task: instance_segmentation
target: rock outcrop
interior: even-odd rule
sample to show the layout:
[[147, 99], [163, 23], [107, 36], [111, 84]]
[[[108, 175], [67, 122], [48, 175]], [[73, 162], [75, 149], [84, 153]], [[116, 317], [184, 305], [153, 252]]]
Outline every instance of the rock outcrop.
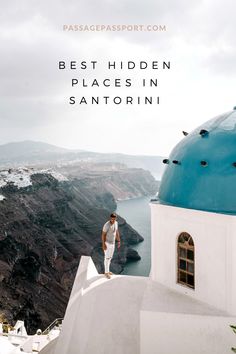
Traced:
[[[141, 168], [128, 168], [126, 165], [118, 163], [95, 163], [81, 162], [79, 163], [67, 164], [60, 166], [54, 166], [58, 172], [69, 178], [74, 180], [74, 183], [78, 182], [79, 184], [84, 186], [88, 189], [90, 194], [92, 190], [97, 198], [105, 198], [104, 201], [106, 203], [106, 195], [111, 193], [116, 200], [121, 200], [156, 194], [160, 183], [152, 176], [150, 172]], [[107, 201], [109, 201], [108, 197]]]

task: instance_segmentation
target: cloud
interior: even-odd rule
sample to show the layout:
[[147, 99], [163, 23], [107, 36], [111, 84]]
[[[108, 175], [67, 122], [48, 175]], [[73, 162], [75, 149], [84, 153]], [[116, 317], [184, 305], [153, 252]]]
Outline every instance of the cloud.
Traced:
[[[142, 2], [122, 0], [115, 2], [110, 0], [92, 1], [69, 1], [56, 0], [50, 1], [22, 0], [7, 2], [0, 1], [3, 10], [0, 15], [0, 43], [2, 50], [0, 73], [1, 78], [0, 89], [1, 98], [0, 109], [0, 119], [1, 123], [0, 142], [25, 139], [42, 140], [64, 146], [105, 151], [109, 150], [136, 153], [165, 154], [179, 140], [179, 132], [184, 128], [189, 130], [222, 111], [230, 109], [235, 104], [234, 99], [235, 54], [236, 46], [234, 12], [234, 1], [226, 0], [223, 8], [220, 0], [200, 1], [195, 3], [185, 0], [176, 1], [164, 0]], [[96, 78], [100, 80], [105, 76], [103, 65], [107, 60], [125, 61], [130, 60], [171, 60], [171, 71], [167, 73], [144, 73], [149, 77], [157, 76], [161, 86], [156, 90], [146, 90], [148, 94], [157, 93], [161, 95], [162, 103], [159, 107], [81, 107], [70, 107], [66, 101], [73, 91], [78, 95], [90, 95], [95, 91], [88, 88], [71, 89], [71, 79], [74, 75], [81, 80], [84, 76], [91, 81], [95, 75], [93, 71], [60, 72], [57, 65], [59, 60], [88, 60], [99, 61]], [[159, 24], [167, 26], [167, 32], [88, 32], [63, 32], [62, 28], [63, 24]], [[133, 72], [124, 71], [109, 73], [109, 77], [123, 79], [132, 74], [135, 80], [142, 80], [143, 72]], [[126, 89], [113, 90], [101, 88], [99, 93], [112, 95], [116, 93], [126, 95], [130, 92]], [[105, 140], [100, 139], [105, 130], [109, 132], [115, 126], [115, 138], [107, 132]]]

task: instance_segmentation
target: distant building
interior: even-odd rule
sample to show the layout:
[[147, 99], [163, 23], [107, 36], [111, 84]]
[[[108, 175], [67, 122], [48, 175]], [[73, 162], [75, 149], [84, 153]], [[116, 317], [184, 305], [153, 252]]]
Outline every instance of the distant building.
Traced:
[[161, 183], [158, 198], [150, 203], [152, 228], [152, 262], [150, 277], [114, 276], [110, 281], [98, 274], [90, 257], [82, 257], [66, 312], [60, 336], [41, 351], [42, 354], [190, 354], [229, 354], [236, 342], [236, 338], [229, 326], [236, 323], [236, 136], [236, 109], [209, 121], [183, 138], [165, 161], [166, 167]]

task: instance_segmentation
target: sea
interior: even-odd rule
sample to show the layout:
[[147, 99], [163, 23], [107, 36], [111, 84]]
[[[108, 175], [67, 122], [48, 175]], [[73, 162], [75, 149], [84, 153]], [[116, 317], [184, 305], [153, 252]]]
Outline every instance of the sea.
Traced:
[[141, 257], [141, 261], [131, 262], [126, 265], [124, 270], [121, 274], [129, 275], [144, 276], [148, 276], [150, 272], [151, 262], [151, 226], [150, 207], [149, 203], [152, 196], [147, 197], [141, 197], [117, 202], [117, 208], [116, 212], [126, 220], [144, 239], [144, 241], [136, 245], [130, 246], [137, 251]]

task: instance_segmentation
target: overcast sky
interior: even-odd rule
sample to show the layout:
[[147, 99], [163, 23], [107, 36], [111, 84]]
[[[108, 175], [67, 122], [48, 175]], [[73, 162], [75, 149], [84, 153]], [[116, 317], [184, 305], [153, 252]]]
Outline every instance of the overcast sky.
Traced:
[[[235, 0], [210, 0], [206, 1], [176, 0], [121, 0], [117, 1], [107, 0], [54, 0], [50, 1], [42, 0], [13, 0], [8, 2], [0, 0], [1, 7], [0, 20], [0, 125], [0, 144], [14, 141], [29, 140], [43, 141], [63, 147], [105, 152], [120, 152], [134, 154], [167, 155], [174, 146], [182, 137], [181, 130], [190, 131], [207, 120], [236, 106], [235, 84], [236, 80], [236, 41]], [[160, 96], [160, 104], [146, 105], [79, 105], [69, 105], [68, 100], [70, 96], [82, 97], [105, 96]], [[121, 24], [166, 25], [166, 31], [140, 32], [83, 32], [63, 31], [63, 24]], [[108, 60], [127, 61], [170, 61], [171, 70], [119, 70], [108, 72], [105, 67]], [[85, 88], [81, 86], [71, 89], [71, 78], [85, 79], [88, 84], [95, 78], [100, 82], [104, 78], [125, 80], [130, 77], [134, 85], [130, 88]], [[58, 71], [58, 60], [98, 61], [97, 70]], [[158, 78], [158, 88], [143, 89], [140, 84], [142, 78]]]

